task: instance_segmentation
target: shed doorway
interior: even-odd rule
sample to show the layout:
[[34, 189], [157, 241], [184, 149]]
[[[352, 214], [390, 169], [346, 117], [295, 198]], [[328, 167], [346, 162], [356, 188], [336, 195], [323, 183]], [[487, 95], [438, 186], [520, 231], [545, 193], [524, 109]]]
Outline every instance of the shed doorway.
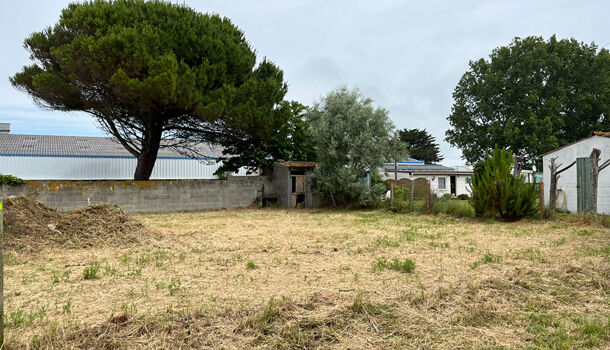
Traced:
[[582, 158], [577, 158], [577, 212], [588, 212], [588, 204], [590, 193], [590, 188], [591, 184], [590, 179], [592, 166], [590, 158], [586, 157]]

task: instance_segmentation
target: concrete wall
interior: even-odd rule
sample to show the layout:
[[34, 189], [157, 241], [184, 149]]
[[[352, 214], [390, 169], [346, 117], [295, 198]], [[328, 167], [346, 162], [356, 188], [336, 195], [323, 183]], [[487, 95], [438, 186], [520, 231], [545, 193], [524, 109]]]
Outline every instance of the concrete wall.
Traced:
[[[557, 157], [556, 164], [562, 164], [561, 169], [574, 161], [578, 158], [589, 157], [593, 148], [597, 148], [601, 150], [600, 159], [600, 164], [610, 158], [610, 138], [599, 136], [594, 136], [565, 147], [543, 156], [543, 175], [545, 202], [548, 206], [549, 199], [550, 179], [550, 172], [549, 167], [551, 162], [551, 158]], [[575, 165], [559, 175], [558, 186], [558, 208], [569, 210], [571, 212], [577, 212], [577, 165]], [[607, 168], [599, 173], [598, 182], [598, 213], [610, 214], [610, 168]]]
[[276, 162], [274, 165], [274, 176], [273, 174], [275, 189], [275, 193], [279, 195], [280, 199], [280, 203], [284, 206], [290, 208], [292, 205], [292, 185], [290, 175], [290, 171], [287, 167], [280, 164]]
[[264, 184], [265, 193], [273, 193], [274, 188], [270, 177], [257, 176], [231, 177], [227, 180], [175, 180], [153, 181], [65, 181], [29, 182], [25, 185], [14, 186], [2, 185], [2, 196], [8, 196], [13, 195], [18, 196], [25, 195], [33, 197], [50, 207], [65, 210], [82, 207], [92, 204], [109, 203], [118, 205], [126, 211], [132, 213], [148, 213], [205, 210], [245, 207], [251, 205], [260, 194]]

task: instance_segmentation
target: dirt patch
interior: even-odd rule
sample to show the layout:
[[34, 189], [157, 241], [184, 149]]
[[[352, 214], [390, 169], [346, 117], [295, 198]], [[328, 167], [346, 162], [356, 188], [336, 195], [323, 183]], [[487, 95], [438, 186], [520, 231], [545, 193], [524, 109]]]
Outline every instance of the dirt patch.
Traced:
[[145, 227], [138, 221], [127, 214], [118, 206], [106, 204], [89, 206], [84, 208], [63, 212], [48, 207], [32, 197], [12, 197], [6, 199], [4, 203], [4, 243], [6, 248], [10, 250], [22, 250], [35, 251], [43, 247], [51, 245], [69, 248], [79, 248], [93, 246], [97, 246], [101, 244], [119, 245], [138, 242], [142, 237], [149, 236], [155, 233], [150, 229]]

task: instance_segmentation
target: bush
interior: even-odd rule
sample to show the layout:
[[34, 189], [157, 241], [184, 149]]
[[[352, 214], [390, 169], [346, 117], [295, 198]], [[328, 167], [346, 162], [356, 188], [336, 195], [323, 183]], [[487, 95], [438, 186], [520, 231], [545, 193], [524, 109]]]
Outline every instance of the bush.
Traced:
[[12, 185], [16, 185], [25, 184], [27, 181], [17, 177], [10, 175], [6, 175], [0, 174], [0, 184]]
[[526, 217], [534, 217], [538, 214], [537, 193], [535, 185], [524, 183], [523, 178], [517, 178], [512, 175], [513, 156], [511, 152], [496, 147], [490, 158], [489, 154], [485, 160], [476, 164], [472, 180], [472, 197], [470, 201], [477, 216], [489, 218], [497, 218], [504, 221], [514, 221]]
[[468, 200], [470, 197], [466, 194], [459, 194], [457, 197], [457, 199], [462, 200]]

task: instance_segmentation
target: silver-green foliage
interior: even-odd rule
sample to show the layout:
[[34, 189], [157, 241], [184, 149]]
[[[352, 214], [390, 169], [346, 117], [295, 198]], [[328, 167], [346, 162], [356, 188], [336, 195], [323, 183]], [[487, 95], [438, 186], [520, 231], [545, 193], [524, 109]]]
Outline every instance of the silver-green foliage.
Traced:
[[363, 96], [357, 89], [349, 90], [345, 87], [340, 87], [327, 95], [309, 109], [306, 116], [309, 126], [308, 131], [318, 156], [317, 166], [314, 173], [315, 183], [317, 191], [336, 205], [348, 205], [369, 206], [375, 203], [385, 190], [385, 186], [379, 183], [369, 186], [357, 180], [369, 173], [375, 173], [387, 162], [399, 159], [406, 155], [406, 150], [396, 137], [394, 126], [389, 118], [387, 109], [374, 106], [372, 99]]

